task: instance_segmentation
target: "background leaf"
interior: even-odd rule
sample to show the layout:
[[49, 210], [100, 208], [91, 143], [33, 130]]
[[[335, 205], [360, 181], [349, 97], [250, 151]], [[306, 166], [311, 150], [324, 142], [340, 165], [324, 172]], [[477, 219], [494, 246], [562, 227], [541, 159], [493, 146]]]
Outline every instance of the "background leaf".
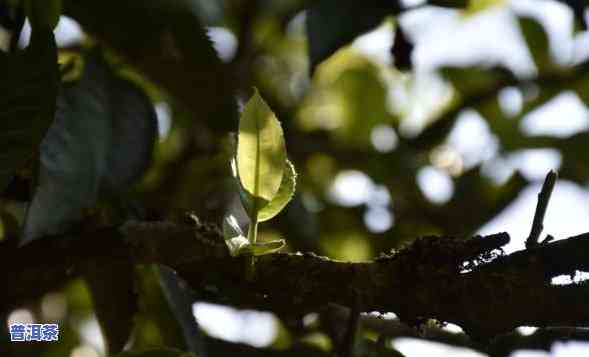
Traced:
[[33, 157], [55, 114], [57, 94], [59, 86], [59, 76], [55, 40], [50, 30], [34, 30], [32, 34], [31, 43], [29, 47], [23, 51], [13, 54], [6, 54], [0, 51], [0, 104], [0, 189], [4, 189], [15, 172]]
[[412, 69], [412, 61], [411, 57], [413, 52], [414, 46], [408, 39], [402, 27], [398, 23], [395, 30], [395, 34], [393, 46], [391, 50], [392, 54], [394, 57], [394, 63], [396, 67], [400, 70], [404, 71]]
[[82, 210], [91, 208], [97, 200], [101, 177], [106, 168], [106, 156], [110, 143], [110, 125], [107, 121], [109, 117], [106, 67], [94, 58], [88, 58], [82, 80], [70, 86], [64, 86], [59, 98], [56, 118], [41, 145], [41, 164], [39, 176], [39, 184], [27, 214], [23, 238], [25, 243], [40, 236], [62, 233], [71, 225], [82, 217]]
[[322, 0], [315, 3], [307, 12], [306, 25], [309, 44], [309, 53], [311, 72], [315, 70], [316, 66], [331, 55], [341, 47], [345, 45], [361, 34], [375, 27], [383, 20], [386, 15], [397, 13], [400, 9], [397, 1], [373, 0], [361, 2], [353, 0]]
[[[282, 129], [275, 115], [256, 90], [253, 96], [247, 103], [240, 119], [237, 152], [237, 164], [240, 182], [245, 190], [258, 202], [258, 198], [268, 202], [275, 196], [281, 184], [286, 156], [286, 149]], [[256, 213], [262, 207], [254, 203]], [[250, 211], [250, 215], [255, 214]]]
[[[185, 282], [179, 278], [177, 274], [168, 267], [154, 265], [143, 265], [136, 268], [138, 289], [140, 293], [140, 312], [137, 325], [138, 330], [147, 327], [150, 322], [155, 322], [161, 339], [160, 345], [173, 347], [196, 353], [200, 357], [205, 356], [201, 333], [198, 328], [197, 322], [192, 312], [192, 305], [196, 299], [192, 291], [187, 287]], [[137, 338], [134, 342], [133, 349], [140, 349], [153, 345], [153, 343], [143, 341], [143, 335], [139, 332]]]
[[129, 263], [123, 263], [91, 270], [85, 272], [84, 277], [92, 296], [92, 304], [104, 338], [108, 351], [107, 355], [122, 351], [131, 334], [133, 326], [135, 313], [137, 312], [137, 298], [134, 286], [134, 272], [133, 265]]
[[258, 221], [261, 222], [266, 221], [272, 218], [282, 211], [283, 209], [293, 197], [296, 186], [296, 172], [293, 164], [287, 159], [285, 163], [284, 171], [280, 187], [278, 191], [271, 201], [258, 212]]
[[162, 265], [159, 270], [160, 285], [166, 301], [173, 316], [176, 321], [181, 332], [186, 349], [200, 356], [204, 356], [205, 347], [202, 339], [202, 335], [192, 309], [192, 306], [196, 299], [193, 292], [184, 281], [180, 278], [176, 272]]
[[64, 13], [76, 19], [89, 34], [96, 38], [109, 43], [108, 47], [113, 49], [132, 65], [165, 90], [173, 93], [176, 99], [193, 113], [192, 117], [217, 133], [226, 133], [233, 129], [237, 116], [237, 106], [233, 91], [234, 81], [219, 58], [207, 33], [201, 22], [198, 11], [203, 6], [192, 0], [184, 0], [170, 1], [166, 0], [132, 1], [103, 0], [99, 1], [64, 1]]
[[549, 41], [548, 36], [543, 26], [535, 19], [528, 17], [519, 17], [519, 25], [522, 33], [525, 39], [531, 56], [538, 70], [549, 69], [552, 62], [550, 56]]
[[47, 28], [54, 29], [59, 21], [61, 13], [61, 0], [24, 0], [27, 15], [31, 23], [32, 27]]
[[154, 139], [155, 117], [151, 104], [138, 89], [130, 85], [122, 85], [120, 80], [113, 76], [102, 59], [90, 54], [86, 59], [84, 72], [80, 81], [64, 86], [59, 98], [56, 119], [44, 139], [41, 148], [41, 162], [39, 184], [27, 214], [24, 231], [24, 242], [46, 235], [57, 234], [65, 231], [82, 217], [83, 210], [93, 208], [101, 188], [105, 186], [111, 191], [122, 191], [141, 173], [147, 164]]
[[157, 117], [153, 106], [151, 102], [141, 89], [131, 82], [118, 78], [113, 78], [109, 84], [109, 92], [111, 99], [111, 113], [112, 129], [111, 146], [107, 158], [107, 164], [108, 170], [104, 173], [103, 186], [108, 192], [116, 194], [127, 190], [147, 168], [151, 160], [157, 135]]

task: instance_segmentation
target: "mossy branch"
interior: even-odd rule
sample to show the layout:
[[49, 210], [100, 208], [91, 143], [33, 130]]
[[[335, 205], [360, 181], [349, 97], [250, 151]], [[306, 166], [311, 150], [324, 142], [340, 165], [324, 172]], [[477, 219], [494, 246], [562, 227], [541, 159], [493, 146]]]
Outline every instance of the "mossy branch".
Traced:
[[[509, 236], [504, 233], [463, 241], [446, 237], [428, 237], [419, 239], [411, 246], [395, 255], [382, 257], [370, 262], [358, 263], [340, 262], [312, 254], [286, 253], [257, 257], [255, 278], [249, 281], [243, 268], [243, 258], [233, 258], [228, 254], [221, 232], [213, 226], [203, 225], [196, 226], [169, 222], [129, 222], [119, 228], [110, 228], [77, 236], [41, 239], [24, 247], [0, 246], [0, 277], [9, 288], [0, 297], [1, 310], [7, 311], [57, 288], [85, 269], [131, 260], [134, 264], [157, 263], [170, 266], [195, 289], [213, 285], [224, 291], [223, 301], [232, 305], [298, 315], [317, 310], [329, 303], [353, 307], [359, 301], [363, 302], [360, 311], [393, 311], [406, 321], [433, 318], [461, 325], [471, 336], [487, 337], [506, 332], [520, 325], [545, 326], [584, 326], [589, 324], [589, 285], [552, 286], [549, 281], [553, 276], [589, 269], [589, 233], [496, 258], [485, 264], [483, 257], [508, 242]], [[479, 260], [479, 265], [469, 272], [461, 271], [464, 261]]]

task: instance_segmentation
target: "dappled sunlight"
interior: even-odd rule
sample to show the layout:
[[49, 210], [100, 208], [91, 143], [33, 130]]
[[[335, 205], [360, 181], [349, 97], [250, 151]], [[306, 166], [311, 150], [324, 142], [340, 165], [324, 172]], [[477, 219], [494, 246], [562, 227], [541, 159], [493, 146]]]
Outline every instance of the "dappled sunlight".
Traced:
[[417, 178], [417, 182], [424, 195], [432, 202], [438, 204], [442, 204], [450, 200], [454, 190], [454, 186], [450, 176], [442, 170], [431, 167], [424, 167], [419, 172]]
[[[322, 248], [326, 255], [333, 259], [344, 261], [360, 262], [367, 261], [372, 258], [374, 254], [370, 245], [363, 234], [350, 232], [346, 232], [331, 236], [322, 243]], [[378, 221], [377, 225], [381, 225], [383, 223]]]
[[501, 90], [498, 97], [500, 107], [503, 111], [508, 117], [512, 117], [520, 113], [522, 109], [523, 103], [523, 97], [522, 92], [518, 88], [512, 87], [508, 87]]
[[537, 108], [526, 116], [521, 123], [521, 129], [528, 135], [549, 135], [559, 137], [567, 137], [579, 132], [589, 129], [589, 111], [584, 104], [574, 92], [569, 91], [565, 91], [543, 105]]
[[69, 357], [100, 357], [100, 354], [92, 347], [88, 345], [82, 345], [75, 347], [72, 351]]
[[222, 27], [210, 27], [207, 32], [211, 39], [213, 43], [213, 45], [219, 56], [223, 61], [228, 62], [233, 58], [236, 52], [237, 48], [237, 40], [235, 36], [231, 31], [226, 28]]
[[276, 337], [277, 323], [276, 318], [270, 313], [245, 310], [239, 310], [224, 306], [205, 303], [197, 303], [193, 305], [193, 312], [195, 317], [201, 328], [209, 334], [214, 337], [234, 342], [246, 343], [257, 347], [261, 347], [270, 345]]
[[356, 206], [368, 202], [375, 188], [375, 187], [371, 179], [363, 173], [359, 171], [344, 171], [337, 174], [330, 190], [330, 198], [340, 205], [347, 206]]
[[576, 270], [573, 274], [567, 275], [560, 275], [552, 278], [551, 283], [553, 285], [566, 285], [577, 284], [585, 281], [589, 279], [589, 273], [587, 272], [580, 271]]
[[507, 160], [512, 169], [521, 172], [524, 177], [531, 181], [538, 181], [543, 180], [549, 170], [554, 170], [558, 171], [562, 163], [562, 156], [558, 150], [552, 149], [529, 149], [527, 150], [520, 150], [508, 156]]
[[399, 338], [392, 341], [392, 345], [400, 352], [407, 357], [431, 356], [446, 357], [483, 357], [486, 355], [466, 348], [454, 347], [440, 343], [425, 341], [409, 338]]
[[372, 130], [371, 135], [371, 142], [375, 149], [380, 152], [388, 152], [392, 151], [397, 147], [398, 141], [398, 137], [394, 129], [388, 125], [380, 124], [375, 126]]
[[[501, 335], [509, 339], [505, 357], [589, 355], [589, 344], [541, 333], [566, 321], [584, 338], [582, 299], [559, 300], [561, 290], [583, 296], [589, 273], [581, 270], [583, 256], [559, 257], [559, 277], [528, 279], [534, 263], [549, 272], [554, 263], [538, 252], [565, 250], [586, 238], [547, 246], [526, 245], [544, 178], [552, 169], [559, 174], [548, 203], [539, 240], [549, 235], [558, 240], [589, 232], [589, 35], [587, 10], [563, 0], [402, 1], [381, 7], [350, 0], [264, 2], [224, 1], [70, 1], [60, 10], [58, 0], [41, 0], [55, 7], [28, 8], [19, 42], [8, 43], [25, 19], [12, 2], [0, 6], [0, 73], [0, 186], [0, 259], [8, 286], [4, 324], [57, 323], [61, 331], [58, 343], [17, 345], [0, 339], [0, 348], [26, 346], [14, 357], [126, 357], [157, 346], [171, 356], [391, 356], [482, 357], [496, 352]], [[539, 317], [534, 298], [547, 306]]]

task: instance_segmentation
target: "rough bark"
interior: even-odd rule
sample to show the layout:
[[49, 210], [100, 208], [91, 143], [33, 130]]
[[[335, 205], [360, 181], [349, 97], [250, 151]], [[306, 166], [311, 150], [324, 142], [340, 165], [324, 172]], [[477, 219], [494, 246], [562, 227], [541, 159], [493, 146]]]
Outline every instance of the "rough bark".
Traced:
[[[589, 233], [503, 256], [492, 253], [510, 240], [506, 233], [464, 240], [447, 237], [426, 237], [418, 239], [413, 245], [394, 254], [386, 255], [369, 262], [353, 263], [336, 261], [310, 253], [279, 253], [256, 258], [255, 278], [248, 280], [245, 267], [247, 258], [230, 258], [218, 228], [207, 225], [194, 226], [169, 222], [129, 222], [123, 226], [67, 237], [47, 237], [24, 247], [0, 246], [0, 277], [9, 288], [0, 296], [0, 306], [5, 311], [57, 288], [80, 271], [129, 260], [136, 264], [159, 263], [173, 268], [195, 289], [219, 291], [217, 302], [290, 314], [302, 314], [319, 309], [329, 302], [351, 307], [359, 301], [362, 311], [394, 312], [404, 321], [415, 324], [430, 318], [457, 324], [475, 339], [483, 339], [510, 331], [519, 325], [540, 326], [589, 326], [589, 309], [586, 302], [589, 297], [589, 286], [583, 283], [561, 286], [551, 286], [551, 277], [589, 269]], [[470, 271], [465, 271], [464, 262], [471, 262]]]

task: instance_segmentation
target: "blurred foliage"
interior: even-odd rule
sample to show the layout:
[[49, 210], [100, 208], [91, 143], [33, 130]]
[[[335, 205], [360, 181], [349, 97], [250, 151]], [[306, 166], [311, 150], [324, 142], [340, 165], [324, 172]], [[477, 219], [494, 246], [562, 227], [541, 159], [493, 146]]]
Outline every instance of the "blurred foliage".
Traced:
[[[285, 237], [289, 251], [310, 251], [340, 260], [364, 261], [407, 244], [419, 236], [442, 234], [467, 239], [509, 206], [530, 183], [530, 178], [509, 167], [501, 175], [496, 165], [516, 153], [533, 148], [553, 148], [563, 156], [559, 176], [583, 186], [589, 181], [589, 165], [583, 159], [589, 144], [587, 129], [565, 138], [549, 135], [528, 136], [521, 126], [530, 113], [541, 110], [562, 92], [574, 93], [586, 105], [589, 101], [589, 62], [562, 63], [555, 61], [546, 29], [536, 19], [512, 13], [536, 70], [523, 76], [500, 63], [447, 64], [428, 74], [425, 89], [420, 74], [411, 67], [420, 43], [407, 30], [398, 15], [408, 10], [392, 0], [353, 1], [257, 0], [106, 1], [102, 2], [63, 0], [63, 11], [80, 23], [87, 33], [84, 42], [59, 49], [63, 84], [59, 96], [52, 75], [57, 76], [57, 56], [51, 53], [52, 36], [45, 36], [47, 49], [29, 60], [39, 42], [35, 29], [29, 50], [0, 55], [0, 147], [0, 184], [7, 186], [0, 200], [3, 240], [14, 241], [21, 232], [28, 202], [43, 199], [41, 211], [29, 210], [43, 224], [56, 218], [60, 226], [40, 229], [34, 236], [71, 230], [82, 231], [133, 219], [148, 220], [175, 219], [189, 209], [203, 221], [220, 224], [228, 212], [242, 225], [247, 219], [228, 163], [234, 155], [238, 113], [236, 103], [245, 103], [256, 87], [282, 125], [288, 158], [297, 169], [297, 191], [284, 210], [260, 229], [261, 242]], [[52, 295], [53, 306], [42, 308], [49, 297], [23, 304], [35, 320], [60, 323], [60, 343], [48, 344], [10, 344], [3, 332], [0, 349], [12, 356], [81, 356], [71, 353], [89, 349], [101, 357], [109, 344], [112, 352], [122, 349], [125, 341], [132, 350], [115, 356], [189, 356], [186, 351], [202, 356], [241, 355], [253, 356], [330, 356], [346, 323], [330, 326], [328, 313], [321, 313], [318, 324], [305, 323], [301, 316], [277, 316], [281, 322], [275, 341], [264, 349], [220, 340], [200, 330], [191, 313], [192, 300], [223, 301], [223, 294], [240, 294], [208, 287], [191, 292], [175, 274], [160, 267], [144, 266], [110, 280], [120, 267], [75, 281]], [[490, 156], [472, 161], [449, 140], [465, 112], [476, 113], [498, 145]], [[505, 0], [440, 0], [428, 2], [467, 19], [507, 5]], [[378, 60], [350, 43], [374, 28], [391, 33], [387, 61]], [[362, 356], [398, 356], [398, 352], [375, 332], [360, 328], [356, 353]], [[432, 169], [450, 182], [453, 191], [443, 203], [431, 199], [417, 179], [424, 169]], [[506, 89], [521, 95], [521, 107], [507, 112], [499, 99]], [[37, 150], [57, 103], [67, 112], [58, 111], [53, 122], [55, 134], [44, 139], [55, 144]], [[222, 31], [217, 54], [205, 26]], [[99, 324], [106, 339], [97, 345], [88, 336], [95, 335]], [[580, 2], [560, 1], [573, 8], [579, 24]], [[442, 87], [432, 104], [428, 92], [435, 85]], [[43, 173], [49, 168], [58, 172], [48, 179]], [[49, 186], [54, 195], [42, 196], [43, 188]], [[88, 61], [88, 54], [102, 58], [101, 62]], [[44, 62], [50, 54], [55, 61]], [[159, 128], [156, 135], [155, 112]]]

